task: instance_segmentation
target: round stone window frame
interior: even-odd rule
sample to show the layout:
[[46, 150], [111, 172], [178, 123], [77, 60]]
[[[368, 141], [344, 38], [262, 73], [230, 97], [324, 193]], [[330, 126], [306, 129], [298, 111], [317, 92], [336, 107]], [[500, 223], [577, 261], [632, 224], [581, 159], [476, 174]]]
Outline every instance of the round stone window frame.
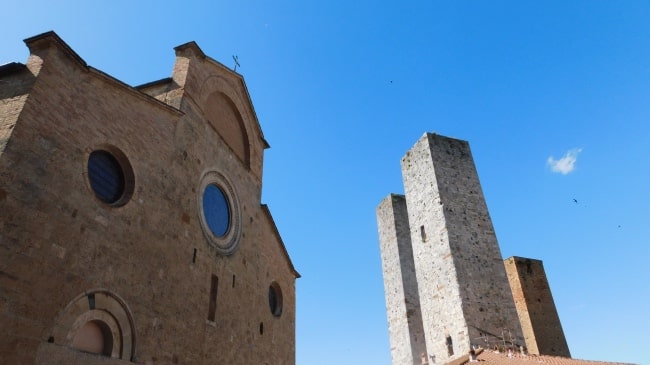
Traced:
[[[204, 235], [208, 242], [219, 254], [226, 255], [230, 255], [235, 252], [240, 242], [242, 230], [241, 212], [237, 193], [233, 185], [226, 176], [219, 172], [214, 170], [210, 170], [202, 174], [197, 192], [198, 212], [200, 224]], [[221, 236], [216, 235], [212, 230], [205, 218], [203, 202], [203, 198], [206, 188], [210, 185], [214, 185], [221, 190], [227, 201], [230, 215], [229, 220], [229, 226], [225, 234]]]
[[[93, 148], [89, 148], [85, 151], [84, 168], [84, 173], [85, 183], [95, 199], [103, 205], [111, 207], [120, 207], [128, 203], [132, 198], [135, 188], [135, 174], [132, 166], [126, 154], [120, 149], [112, 145], [103, 144]], [[91, 182], [89, 168], [90, 157], [95, 152], [104, 152], [109, 154], [116, 160], [124, 178], [124, 184], [121, 195], [115, 201], [109, 202], [99, 197]]]

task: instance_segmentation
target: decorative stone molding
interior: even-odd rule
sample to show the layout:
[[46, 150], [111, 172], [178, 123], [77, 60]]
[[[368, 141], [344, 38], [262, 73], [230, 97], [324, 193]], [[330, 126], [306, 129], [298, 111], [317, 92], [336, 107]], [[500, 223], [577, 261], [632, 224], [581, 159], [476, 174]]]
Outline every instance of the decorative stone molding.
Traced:
[[[241, 239], [242, 227], [241, 212], [239, 204], [238, 196], [233, 184], [222, 174], [214, 170], [210, 170], [203, 173], [197, 191], [198, 213], [200, 222], [204, 235], [211, 247], [215, 248], [218, 253], [224, 255], [231, 255], [237, 248]], [[204, 212], [204, 192], [209, 185], [214, 185], [218, 187], [225, 196], [228, 204], [229, 216], [229, 221], [227, 231], [222, 235], [218, 235], [213, 232], [206, 219]]]
[[106, 329], [104, 336], [111, 336], [104, 341], [110, 342], [110, 349], [104, 355], [116, 359], [132, 360], [135, 353], [135, 328], [131, 312], [124, 300], [116, 294], [104, 289], [94, 289], [81, 294], [74, 299], [62, 310], [52, 331], [52, 343], [72, 348], [77, 333], [85, 325], [90, 322], [99, 323], [101, 327]]

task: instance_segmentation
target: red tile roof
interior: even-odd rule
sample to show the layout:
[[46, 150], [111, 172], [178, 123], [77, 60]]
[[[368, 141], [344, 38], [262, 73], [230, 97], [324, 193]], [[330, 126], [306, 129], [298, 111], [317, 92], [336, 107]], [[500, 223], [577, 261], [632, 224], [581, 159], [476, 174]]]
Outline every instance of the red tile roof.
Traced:
[[469, 355], [452, 362], [455, 365], [467, 364], [486, 365], [631, 365], [631, 364], [574, 359], [565, 357], [541, 355], [521, 355], [516, 353], [509, 356], [507, 353], [480, 349], [477, 352], [477, 360], [473, 362], [469, 362]]

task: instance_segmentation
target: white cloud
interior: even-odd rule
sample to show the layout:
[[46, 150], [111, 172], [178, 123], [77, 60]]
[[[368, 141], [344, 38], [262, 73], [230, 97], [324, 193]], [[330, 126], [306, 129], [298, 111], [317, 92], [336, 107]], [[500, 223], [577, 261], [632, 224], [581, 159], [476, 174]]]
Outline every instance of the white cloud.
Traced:
[[551, 155], [547, 160], [547, 165], [550, 167], [551, 171], [560, 173], [564, 175], [568, 174], [574, 170], [577, 159], [578, 154], [582, 151], [582, 148], [575, 148], [568, 151], [563, 157], [556, 161]]

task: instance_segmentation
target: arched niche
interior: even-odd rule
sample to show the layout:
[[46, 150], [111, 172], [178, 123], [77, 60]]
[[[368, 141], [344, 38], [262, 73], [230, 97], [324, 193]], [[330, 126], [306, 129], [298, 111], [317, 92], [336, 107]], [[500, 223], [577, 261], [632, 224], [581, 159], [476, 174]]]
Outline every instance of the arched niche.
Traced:
[[135, 353], [135, 328], [132, 315], [124, 300], [112, 292], [102, 289], [95, 289], [81, 294], [68, 303], [58, 316], [50, 337], [55, 344], [65, 346], [76, 351], [91, 353], [117, 359], [132, 360]]
[[224, 93], [218, 91], [212, 93], [207, 96], [203, 109], [205, 115], [213, 128], [224, 140], [234, 153], [244, 164], [248, 168], [250, 168], [250, 149], [249, 138], [241, 115], [234, 102]]

